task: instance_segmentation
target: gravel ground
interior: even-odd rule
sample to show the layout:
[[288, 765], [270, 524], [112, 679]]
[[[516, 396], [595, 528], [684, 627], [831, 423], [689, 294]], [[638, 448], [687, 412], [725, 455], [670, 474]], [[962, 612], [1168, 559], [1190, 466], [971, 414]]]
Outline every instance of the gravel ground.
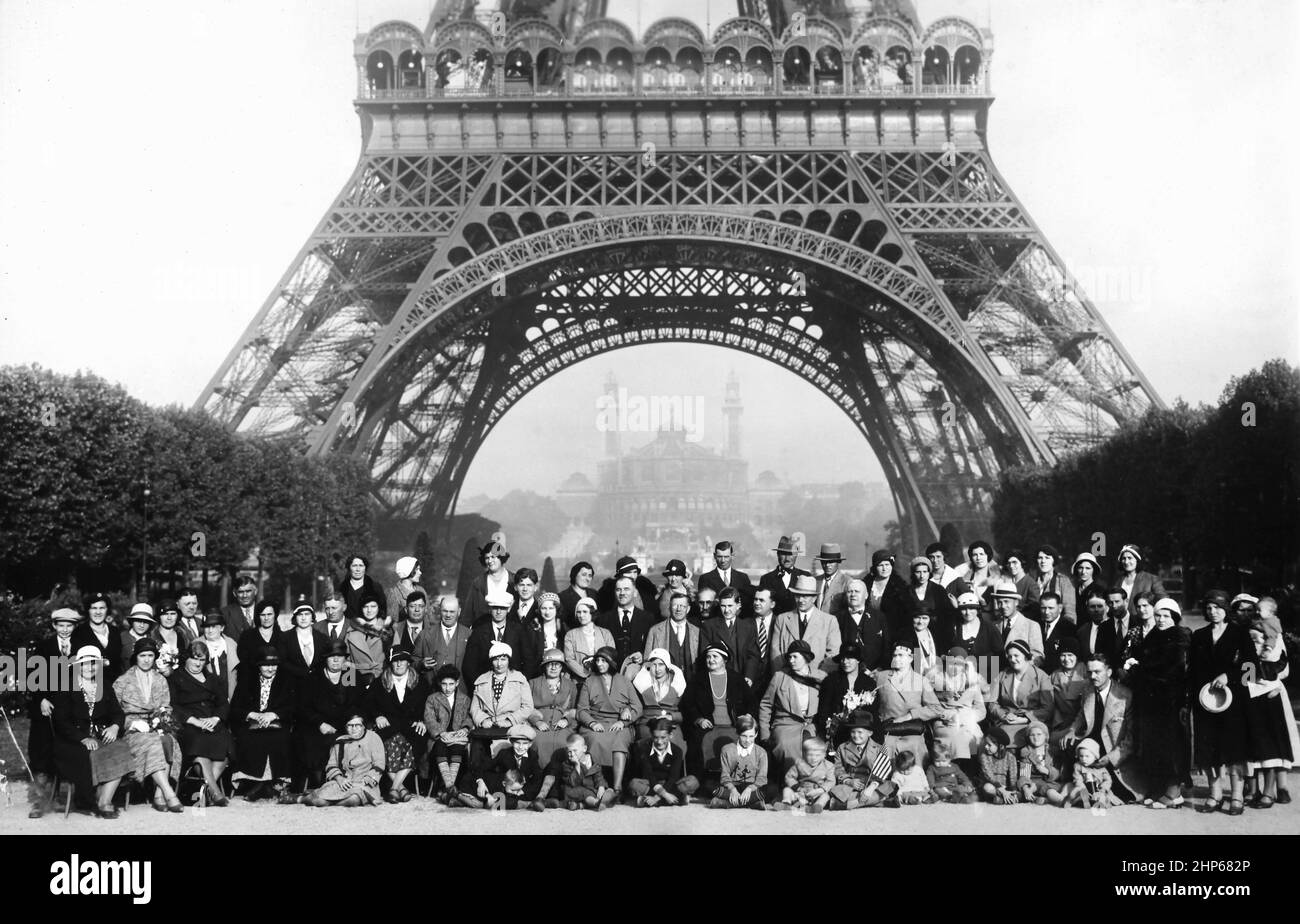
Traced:
[[[229, 807], [169, 816], [138, 804], [112, 822], [74, 813], [65, 821], [60, 810], [36, 821], [27, 819], [26, 784], [11, 782], [12, 804], [0, 807], [0, 830], [6, 834], [339, 834], [422, 833], [479, 834], [505, 832], [516, 834], [568, 833], [743, 834], [780, 833], [1045, 834], [1292, 834], [1300, 832], [1300, 802], [1261, 811], [1249, 809], [1240, 818], [1199, 814], [1188, 808], [1176, 811], [1157, 811], [1130, 805], [1096, 816], [1085, 810], [1033, 806], [937, 805], [796, 816], [784, 812], [720, 811], [697, 805], [682, 808], [636, 809], [620, 806], [598, 813], [565, 811], [493, 813], [463, 808], [452, 809], [422, 798], [405, 804], [352, 809], [288, 806], [232, 800]], [[1291, 775], [1291, 791], [1300, 794], [1300, 776]]]

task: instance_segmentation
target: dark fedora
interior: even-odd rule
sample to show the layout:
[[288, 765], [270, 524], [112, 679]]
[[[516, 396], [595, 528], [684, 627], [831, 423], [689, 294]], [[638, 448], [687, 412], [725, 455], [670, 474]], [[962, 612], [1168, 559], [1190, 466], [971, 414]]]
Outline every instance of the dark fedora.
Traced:
[[390, 663], [402, 660], [410, 662], [414, 659], [413, 652], [408, 646], [399, 644], [393, 646], [389, 653], [388, 658]]
[[350, 653], [346, 642], [341, 639], [332, 639], [327, 643], [324, 653], [324, 657], [339, 656], [348, 657]]
[[864, 656], [861, 645], [855, 642], [850, 642], [842, 644], [838, 653], [833, 659], [836, 663], [840, 663], [843, 658], [847, 657], [862, 661]]
[[279, 665], [281, 661], [278, 651], [272, 646], [267, 645], [263, 647], [257, 660], [258, 666], [267, 665]]
[[781, 536], [776, 547], [772, 550], [780, 554], [797, 554], [796, 550], [794, 547], [792, 539], [788, 536]]

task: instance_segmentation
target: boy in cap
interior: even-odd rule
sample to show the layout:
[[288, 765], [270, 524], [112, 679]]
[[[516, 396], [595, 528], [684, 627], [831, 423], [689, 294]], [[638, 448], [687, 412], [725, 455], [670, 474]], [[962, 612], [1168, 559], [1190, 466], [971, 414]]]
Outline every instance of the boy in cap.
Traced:
[[503, 750], [478, 774], [476, 782], [476, 797], [464, 792], [460, 796], [461, 803], [471, 807], [484, 807], [497, 810], [513, 810], [527, 806], [539, 811], [543, 809], [543, 801], [537, 797], [543, 781], [543, 774], [536, 753], [532, 747], [537, 733], [530, 725], [516, 724], [508, 730], [509, 747]]
[[839, 727], [848, 730], [849, 738], [836, 749], [836, 784], [831, 790], [831, 809], [849, 810], [877, 805], [895, 792], [895, 786], [890, 780], [893, 769], [888, 752], [870, 737], [870, 721], [866, 718], [852, 717]]

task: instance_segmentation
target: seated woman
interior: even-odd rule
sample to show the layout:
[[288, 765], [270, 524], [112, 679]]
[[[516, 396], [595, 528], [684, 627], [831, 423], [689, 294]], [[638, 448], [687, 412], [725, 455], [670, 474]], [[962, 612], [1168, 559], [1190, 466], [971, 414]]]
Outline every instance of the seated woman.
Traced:
[[932, 738], [936, 744], [944, 744], [949, 748], [953, 759], [968, 765], [978, 757], [980, 744], [983, 736], [981, 725], [986, 716], [986, 686], [976, 667], [975, 661], [959, 646], [953, 646], [927, 676], [939, 701], [941, 714], [931, 722]]
[[629, 681], [617, 670], [619, 659], [614, 647], [602, 647], [592, 659], [592, 674], [583, 685], [578, 701], [578, 720], [593, 760], [601, 767], [612, 767], [615, 798], [621, 797], [633, 726], [642, 711], [641, 700]]
[[534, 713], [530, 720], [537, 733], [534, 744], [539, 763], [546, 768], [555, 752], [564, 750], [566, 739], [576, 726], [577, 716], [577, 686], [567, 674], [564, 653], [555, 647], [544, 653], [541, 662], [542, 675], [530, 681], [530, 691], [533, 699]]
[[710, 808], [734, 808], [747, 807], [760, 811], [764, 811], [772, 795], [768, 774], [768, 753], [757, 744], [758, 732], [757, 720], [752, 715], [742, 714], [735, 721], [736, 739], [723, 746], [720, 759], [721, 771], [719, 787], [714, 791]]
[[802, 639], [795, 639], [787, 648], [785, 669], [773, 676], [760, 704], [759, 713], [760, 740], [766, 742], [772, 761], [773, 776], [784, 776], [793, 764], [803, 756], [803, 741], [816, 735], [816, 717], [819, 704], [819, 688], [826, 675], [823, 671], [812, 667], [814, 655], [809, 644]]
[[50, 719], [53, 727], [52, 762], [58, 776], [73, 786], [73, 796], [80, 806], [102, 818], [117, 818], [119, 813], [113, 806], [113, 798], [122, 778], [131, 773], [133, 762], [130, 747], [118, 737], [125, 718], [112, 688], [103, 681], [107, 662], [98, 646], [86, 645], [77, 650], [74, 660], [75, 671], [70, 688], [52, 693], [49, 698], [52, 705]]
[[717, 773], [721, 770], [720, 753], [724, 746], [738, 738], [737, 723], [742, 715], [756, 716], [757, 706], [748, 683], [729, 666], [729, 654], [724, 643], [718, 641], [709, 645], [703, 654], [705, 670], [696, 670], [688, 683], [681, 705], [687, 728], [687, 766], [690, 773], [700, 778], [706, 773]]
[[344, 725], [346, 732], [331, 746], [325, 772], [325, 782], [318, 788], [304, 794], [302, 801], [306, 804], [318, 807], [333, 805], [352, 807], [377, 804], [382, 801], [379, 784], [385, 768], [385, 750], [383, 742], [374, 731], [367, 729], [362, 713], [358, 709], [346, 719]]
[[1007, 645], [1004, 655], [1007, 666], [999, 675], [995, 698], [986, 704], [991, 728], [1003, 728], [1014, 751], [1026, 744], [1025, 733], [1030, 723], [1036, 721], [1046, 724], [1051, 721], [1054, 707], [1054, 689], [1050, 677], [1032, 662], [1029, 644], [1018, 638]]
[[500, 752], [490, 763], [479, 772], [476, 782], [476, 794], [461, 793], [459, 802], [468, 807], [511, 810], [527, 807], [537, 811], [543, 811], [545, 806], [539, 794], [544, 777], [543, 767], [532, 747], [538, 733], [530, 726], [521, 724], [511, 728], [508, 733], [509, 748]]
[[364, 712], [385, 746], [385, 768], [391, 783], [386, 801], [393, 803], [410, 801], [412, 796], [403, 783], [419, 763], [424, 763], [427, 740], [427, 728], [423, 718], [428, 691], [412, 668], [413, 654], [409, 647], [396, 644], [389, 652], [387, 666], [377, 682], [369, 687], [363, 699]]
[[348, 665], [348, 646], [342, 639], [327, 642], [325, 663], [299, 688], [296, 702], [297, 710], [293, 733], [294, 755], [298, 762], [297, 775], [306, 777], [305, 789], [317, 789], [322, 783], [330, 750], [339, 736], [344, 733], [344, 724], [349, 716], [361, 709], [361, 691], [355, 674]]
[[670, 720], [673, 726], [671, 739], [675, 747], [684, 752], [686, 747], [685, 739], [679, 727], [683, 719], [680, 703], [686, 689], [686, 682], [683, 672], [672, 664], [669, 652], [661, 647], [651, 650], [648, 658], [638, 671], [632, 681], [633, 687], [641, 697], [642, 713], [636, 724], [636, 737], [640, 742], [652, 738], [651, 724], [662, 718]]
[[206, 671], [208, 650], [204, 642], [195, 640], [188, 645], [183, 666], [169, 677], [171, 701], [175, 720], [179, 727], [178, 737], [183, 757], [194, 761], [201, 769], [210, 804], [219, 807], [227, 806], [228, 801], [219, 784], [231, 750], [231, 737], [228, 722], [229, 707], [225, 684]]
[[529, 683], [522, 673], [509, 667], [512, 650], [511, 646], [503, 642], [493, 642], [489, 649], [490, 670], [482, 674], [474, 683], [470, 700], [470, 760], [476, 768], [485, 765], [499, 749], [493, 746], [497, 742], [505, 743], [510, 727], [527, 723], [534, 711]]
[[443, 786], [443, 801], [451, 805], [458, 797], [457, 784], [462, 765], [468, 760], [468, 745], [471, 726], [470, 713], [470, 697], [463, 687], [459, 670], [454, 664], [443, 664], [434, 675], [434, 688], [425, 699], [424, 722], [430, 743], [430, 761], [439, 772]]
[[231, 700], [229, 718], [234, 737], [236, 760], [232, 780], [236, 785], [246, 780], [242, 795], [249, 801], [269, 797], [268, 787], [272, 787], [279, 801], [287, 803], [297, 801], [287, 793], [292, 770], [291, 738], [292, 718], [295, 711], [295, 697], [292, 683], [288, 676], [279, 674], [280, 657], [276, 649], [268, 647], [257, 656], [257, 674], [239, 683]]
[[914, 668], [919, 673], [926, 674], [938, 664], [940, 650], [939, 643], [934, 634], [930, 631], [931, 621], [930, 613], [922, 609], [914, 609], [911, 615], [911, 628], [898, 636], [897, 640], [910, 646], [914, 653]]
[[113, 689], [124, 716], [124, 738], [131, 750], [134, 777], [141, 782], [150, 778], [154, 783], [153, 806], [156, 810], [183, 813], [184, 809], [176, 795], [171, 780], [179, 778], [180, 754], [174, 739], [168, 742], [174, 759], [169, 761], [163, 737], [170, 737], [164, 725], [170, 721], [171, 704], [168, 682], [154, 669], [159, 647], [153, 638], [147, 637], [136, 641], [131, 657], [133, 666], [114, 681]]
[[602, 648], [616, 648], [612, 634], [602, 627], [595, 625], [596, 603], [592, 598], [581, 598], [574, 602], [574, 618], [576, 626], [565, 634], [564, 641], [565, 662], [569, 670], [578, 681], [579, 686], [590, 673], [590, 662], [596, 651]]
[[925, 725], [941, 714], [940, 703], [929, 680], [913, 669], [913, 651], [907, 644], [899, 643], [894, 646], [891, 656], [890, 668], [876, 672], [877, 694], [875, 704], [877, 733], [884, 736], [883, 743], [887, 750], [895, 754], [903, 750], [909, 750], [915, 755], [917, 766], [923, 766], [928, 753], [924, 738]]
[[870, 728], [871, 706], [875, 697], [875, 681], [872, 673], [864, 669], [862, 646], [854, 641], [841, 645], [840, 651], [834, 658], [840, 669], [827, 675], [819, 690], [816, 723], [817, 732], [834, 747], [848, 739], [851, 723], [865, 721]]
[[281, 651], [284, 641], [283, 634], [278, 625], [278, 609], [272, 601], [262, 600], [254, 608], [252, 625], [240, 635], [236, 647], [240, 665], [238, 669], [241, 680], [246, 675], [256, 673], [255, 665], [257, 652], [268, 645]]
[[671, 719], [660, 717], [650, 723], [650, 738], [638, 741], [635, 747], [631, 781], [628, 788], [635, 798], [637, 807], [682, 806], [689, 804], [690, 798], [700, 787], [697, 777], [684, 775], [684, 746], [671, 741], [676, 726]]

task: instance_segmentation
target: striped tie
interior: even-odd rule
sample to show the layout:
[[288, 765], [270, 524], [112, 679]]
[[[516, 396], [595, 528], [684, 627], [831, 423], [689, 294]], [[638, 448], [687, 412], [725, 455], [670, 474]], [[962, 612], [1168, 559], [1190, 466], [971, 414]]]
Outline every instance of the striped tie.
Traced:
[[758, 646], [760, 650], [760, 656], [765, 659], [767, 654], [768, 639], [766, 621], [762, 616], [756, 619], [757, 625], [757, 630]]

